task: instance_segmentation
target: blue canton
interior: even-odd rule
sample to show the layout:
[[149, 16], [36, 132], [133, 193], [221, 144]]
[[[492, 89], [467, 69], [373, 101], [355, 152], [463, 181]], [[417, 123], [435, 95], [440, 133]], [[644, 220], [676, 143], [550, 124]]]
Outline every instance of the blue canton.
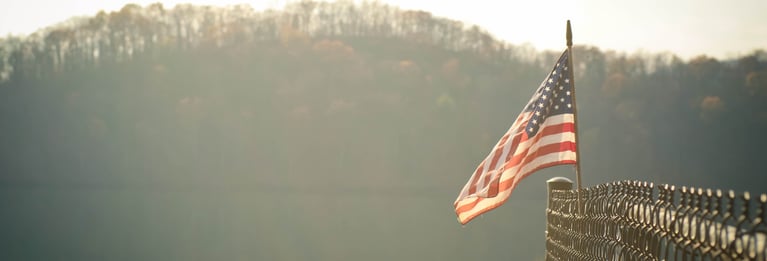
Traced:
[[573, 90], [570, 77], [570, 72], [568, 66], [568, 55], [566, 50], [559, 59], [557, 63], [536, 92], [524, 111], [533, 113], [525, 129], [529, 137], [535, 136], [547, 118], [555, 115], [562, 114], [573, 113], [573, 106], [575, 106], [572, 101]]

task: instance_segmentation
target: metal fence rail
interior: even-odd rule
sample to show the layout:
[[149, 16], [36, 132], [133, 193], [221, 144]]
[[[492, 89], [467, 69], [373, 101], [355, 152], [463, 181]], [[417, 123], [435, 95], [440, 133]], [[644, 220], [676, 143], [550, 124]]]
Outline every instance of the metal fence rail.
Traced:
[[635, 181], [626, 181], [603, 184], [578, 191], [567, 189], [567, 184], [552, 184], [552, 182], [570, 182], [565, 179], [549, 180], [549, 201], [547, 209], [546, 260], [761, 260], [767, 260], [767, 222], [767, 193], [752, 199], [748, 192], [737, 194], [732, 191], [724, 193], [720, 190], [669, 186]]

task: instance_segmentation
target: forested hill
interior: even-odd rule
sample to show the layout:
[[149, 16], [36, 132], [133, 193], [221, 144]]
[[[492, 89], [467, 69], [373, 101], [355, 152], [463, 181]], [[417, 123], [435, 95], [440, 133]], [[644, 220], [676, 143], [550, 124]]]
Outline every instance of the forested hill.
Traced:
[[[127, 5], [118, 11], [74, 20], [23, 38], [4, 38], [0, 44], [2, 147], [2, 183], [113, 180], [129, 180], [146, 174], [170, 182], [192, 176], [206, 181], [212, 172], [220, 179], [295, 177], [301, 181], [310, 172], [312, 181], [365, 182], [344, 178], [361, 170], [387, 184], [431, 184], [436, 174], [455, 188], [515, 117], [558, 53], [543, 53], [501, 42], [477, 27], [415, 11], [405, 11], [378, 3], [344, 3], [302, 2], [287, 6], [284, 10], [256, 12], [247, 6], [219, 7], [181, 5], [169, 10], [158, 4], [145, 7]], [[767, 184], [761, 161], [767, 127], [767, 54], [761, 50], [735, 60], [719, 61], [703, 56], [685, 62], [670, 54], [628, 55], [581, 46], [575, 48], [584, 171], [593, 183], [625, 178], [708, 186], [762, 189], [748, 184]]]
[[[463, 229], [455, 221], [451, 203], [472, 172], [511, 124], [560, 54], [504, 43], [478, 27], [416, 11], [407, 11], [377, 3], [299, 2], [278, 11], [254, 11], [247, 6], [213, 7], [182, 5], [175, 7], [126, 5], [122, 10], [72, 20], [28, 36], [0, 38], [0, 207], [0, 260], [56, 259], [97, 260], [119, 257], [138, 260], [237, 259], [276, 260], [543, 260], [544, 179], [554, 175], [573, 177], [571, 167], [559, 167], [542, 171], [522, 182], [505, 206]], [[574, 47], [582, 165], [586, 186], [626, 179], [767, 193], [763, 147], [767, 146], [767, 53], [761, 51], [725, 62], [703, 56], [685, 62], [672, 54], [624, 54], [586, 46]]]
[[[0, 132], [2, 160], [0, 182], [6, 186], [17, 183], [96, 182], [141, 182], [149, 175], [153, 181], [267, 179], [294, 179], [311, 183], [432, 184], [437, 175], [446, 188], [455, 189], [507, 128], [558, 55], [503, 43], [479, 28], [419, 11], [406, 11], [379, 3], [354, 3], [299, 2], [278, 11], [255, 12], [247, 6], [217, 7], [181, 5], [169, 10], [158, 4], [143, 7], [128, 4], [119, 11], [75, 19], [23, 38], [0, 39]], [[721, 61], [703, 56], [685, 62], [671, 54], [629, 55], [577, 45], [575, 52], [581, 126], [583, 167], [590, 183], [630, 178], [654, 181], [766, 191], [760, 184], [767, 184], [761, 150], [767, 140], [767, 54], [761, 50], [734, 60]], [[373, 182], [361, 176], [375, 177]]]

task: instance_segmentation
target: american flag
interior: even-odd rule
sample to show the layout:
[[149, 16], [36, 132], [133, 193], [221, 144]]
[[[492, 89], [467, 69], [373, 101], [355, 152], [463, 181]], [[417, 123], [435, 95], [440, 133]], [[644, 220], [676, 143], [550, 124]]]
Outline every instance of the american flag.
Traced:
[[513, 190], [522, 179], [540, 169], [556, 165], [576, 163], [575, 120], [573, 98], [573, 87], [568, 66], [568, 52], [565, 51], [509, 129], [477, 168], [468, 182], [463, 188], [454, 205], [460, 224], [466, 224], [474, 218], [503, 204], [508, 198]]

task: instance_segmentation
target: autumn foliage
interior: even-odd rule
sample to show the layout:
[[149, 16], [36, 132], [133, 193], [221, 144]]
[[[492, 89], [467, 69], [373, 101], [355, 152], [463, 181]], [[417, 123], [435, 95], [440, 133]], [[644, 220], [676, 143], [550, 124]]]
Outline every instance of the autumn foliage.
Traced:
[[[145, 6], [127, 5], [120, 10], [77, 19], [25, 36], [0, 39], [0, 184], [37, 182], [172, 183], [251, 183], [302, 188], [311, 186], [400, 187], [405, 182], [415, 187], [455, 192], [492, 144], [503, 133], [549, 69], [558, 52], [541, 52], [503, 42], [479, 28], [419, 11], [406, 11], [376, 2], [338, 3], [304, 1], [288, 5], [282, 10], [253, 11], [249, 6], [218, 7], [181, 5], [169, 10], [159, 4]], [[583, 169], [590, 184], [627, 178], [762, 191], [766, 182], [761, 156], [767, 126], [767, 54], [762, 51], [722, 61], [702, 55], [686, 62], [672, 54], [624, 54], [583, 45], [574, 47]]]

